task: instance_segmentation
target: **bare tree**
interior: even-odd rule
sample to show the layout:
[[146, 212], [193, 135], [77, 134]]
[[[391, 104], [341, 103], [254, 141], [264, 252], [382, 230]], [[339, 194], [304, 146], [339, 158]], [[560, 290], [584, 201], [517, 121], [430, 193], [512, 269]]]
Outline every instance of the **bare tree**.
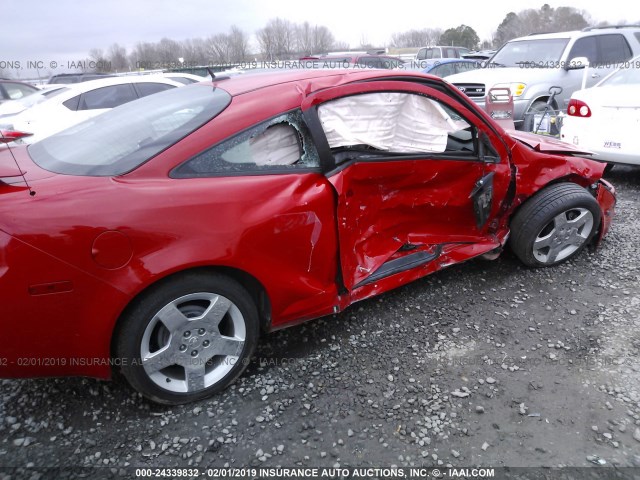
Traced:
[[229, 38], [229, 59], [234, 62], [240, 62], [245, 60], [248, 54], [248, 36], [237, 26], [233, 25], [228, 36]]
[[296, 26], [296, 45], [297, 53], [301, 55], [310, 55], [316, 53], [327, 53], [333, 46], [335, 41], [333, 35], [327, 27], [318, 25], [312, 26], [307, 21], [301, 24]]
[[[100, 49], [90, 50], [91, 61], [108, 64], [110, 60], [114, 70], [123, 70], [127, 68], [140, 69], [151, 69], [168, 68], [178, 65], [179, 59], [190, 65], [198, 64], [203, 65], [213, 61], [226, 64], [245, 61], [250, 55], [249, 36], [234, 24], [227, 33], [218, 33], [206, 38], [194, 38], [179, 42], [165, 37], [158, 42], [138, 42], [128, 55], [125, 48], [113, 43], [106, 54]], [[349, 45], [344, 43], [336, 43], [333, 34], [326, 26], [312, 25], [308, 22], [297, 25], [285, 19], [275, 18], [268, 21], [264, 28], [257, 31], [256, 35], [262, 57], [269, 60], [284, 60], [292, 58], [301, 53], [305, 54], [325, 52], [333, 48], [349, 50]]]
[[261, 52], [264, 57], [269, 60], [283, 60], [291, 58], [296, 51], [296, 26], [289, 21], [280, 18], [276, 18], [268, 21], [267, 25], [256, 33]]
[[415, 30], [411, 30], [399, 33], [394, 33], [391, 38], [391, 46], [398, 48], [420, 47], [437, 45], [439, 43], [439, 39], [442, 34], [442, 29], [438, 28], [425, 28], [427, 29]]
[[90, 64], [94, 66], [94, 71], [99, 72], [107, 72], [111, 70], [110, 68], [109, 61], [103, 50], [98, 48], [94, 48], [89, 51], [89, 56]]
[[325, 26], [319, 26], [317, 25], [313, 27], [313, 46], [312, 50], [316, 52], [326, 52], [331, 49], [332, 49], [335, 43], [335, 39], [333, 35], [329, 29]]
[[157, 46], [158, 52], [159, 61], [162, 67], [165, 68], [178, 64], [178, 59], [182, 57], [182, 50], [181, 45], [176, 41], [165, 37], [162, 38]]
[[314, 46], [312, 28], [309, 22], [305, 22], [297, 26], [296, 31], [297, 51], [303, 55], [311, 55], [314, 51]]
[[361, 34], [360, 40], [358, 48], [362, 50], [369, 50], [374, 48], [374, 47], [369, 41], [365, 33]]
[[157, 46], [157, 44], [146, 42], [138, 42], [135, 46], [129, 56], [130, 63], [133, 69], [151, 69], [156, 68], [160, 63], [160, 58]]
[[256, 36], [262, 57], [267, 60], [273, 60], [276, 54], [275, 51], [275, 39], [273, 34], [270, 28], [266, 26], [256, 32]]
[[220, 33], [209, 37], [206, 42], [206, 52], [209, 59], [215, 62], [225, 64], [230, 63], [231, 46], [229, 36], [223, 33]]
[[206, 40], [201, 38], [186, 39], [181, 43], [184, 61], [190, 65], [205, 65], [208, 61], [208, 57], [206, 51]]
[[118, 72], [125, 71], [129, 70], [129, 62], [127, 56], [126, 48], [121, 46], [116, 42], [109, 47], [107, 57], [110, 63], [111, 71]]

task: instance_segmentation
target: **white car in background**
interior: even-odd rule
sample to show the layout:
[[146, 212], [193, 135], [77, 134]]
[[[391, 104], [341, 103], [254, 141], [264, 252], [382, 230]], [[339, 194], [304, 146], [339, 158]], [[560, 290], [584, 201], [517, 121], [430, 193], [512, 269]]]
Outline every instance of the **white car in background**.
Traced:
[[63, 84], [52, 84], [50, 85], [46, 85], [37, 91], [19, 99], [6, 101], [0, 104], [0, 125], [2, 122], [2, 118], [12, 115], [15, 115], [44, 101], [53, 96], [61, 93], [67, 89]]
[[595, 153], [591, 158], [614, 164], [625, 164], [640, 165], [640, 56], [638, 56], [591, 88], [577, 91], [571, 96], [561, 130], [561, 139]]
[[0, 132], [2, 142], [15, 141], [19, 143], [33, 143], [118, 106], [148, 95], [169, 89], [184, 86], [179, 82], [159, 76], [146, 76], [142, 77], [111, 77], [74, 84], [64, 85], [64, 89], [53, 93], [38, 103], [17, 113], [0, 116]]

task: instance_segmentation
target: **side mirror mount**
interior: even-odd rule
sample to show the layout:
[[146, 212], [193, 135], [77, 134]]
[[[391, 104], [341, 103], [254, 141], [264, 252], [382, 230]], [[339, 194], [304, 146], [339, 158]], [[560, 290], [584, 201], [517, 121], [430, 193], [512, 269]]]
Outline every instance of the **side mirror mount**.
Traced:
[[500, 157], [498, 153], [492, 146], [488, 136], [486, 133], [481, 131], [479, 134], [478, 141], [479, 156], [482, 161], [486, 163], [500, 163]]

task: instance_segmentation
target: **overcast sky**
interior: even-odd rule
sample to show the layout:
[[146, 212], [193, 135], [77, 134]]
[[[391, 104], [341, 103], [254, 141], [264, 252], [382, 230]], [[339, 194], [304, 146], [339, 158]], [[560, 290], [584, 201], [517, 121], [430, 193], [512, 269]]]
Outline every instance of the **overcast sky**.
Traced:
[[[228, 31], [231, 25], [236, 25], [253, 37], [254, 32], [264, 26], [268, 20], [275, 17], [327, 26], [338, 41], [344, 41], [356, 48], [362, 39], [377, 46], [386, 44], [393, 33], [430, 27], [447, 28], [465, 24], [474, 28], [482, 40], [489, 38], [509, 11], [519, 11], [525, 8], [538, 8], [546, 2], [524, 4], [508, 0], [481, 1], [477, 0], [434, 1], [422, 0], [409, 0], [390, 2], [335, 0], [312, 1], [300, 0], [39, 0], [2, 0], [2, 18], [0, 30], [0, 69], [15, 76], [25, 77], [24, 64], [27, 60], [64, 63], [87, 58], [90, 48], [107, 49], [114, 41], [130, 49], [138, 41], [158, 41], [163, 37], [179, 40], [207, 36]], [[553, 7], [571, 6], [586, 12], [596, 21], [607, 21], [615, 23], [640, 22], [640, 3], [617, 0], [564, 0], [547, 2]], [[10, 62], [20, 61], [23, 72], [12, 71]], [[55, 73], [63, 72], [62, 64]]]

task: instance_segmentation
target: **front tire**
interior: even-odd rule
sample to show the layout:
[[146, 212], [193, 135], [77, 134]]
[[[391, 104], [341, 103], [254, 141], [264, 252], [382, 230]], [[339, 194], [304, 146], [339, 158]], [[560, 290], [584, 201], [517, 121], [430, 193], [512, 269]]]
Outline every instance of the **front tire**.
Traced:
[[539, 192], [523, 205], [511, 222], [511, 248], [524, 264], [531, 267], [545, 267], [558, 264], [576, 256], [591, 240], [599, 227], [601, 218], [601, 210], [595, 198], [586, 190], [578, 185], [570, 183], [563, 183], [550, 186]]
[[225, 276], [198, 272], [181, 275], [164, 282], [143, 295], [122, 318], [116, 340], [115, 353], [122, 365], [121, 371], [132, 387], [151, 400], [162, 404], [175, 405], [203, 399], [223, 390], [243, 372], [254, 352], [259, 334], [259, 324], [256, 306], [245, 289], [234, 280]]

